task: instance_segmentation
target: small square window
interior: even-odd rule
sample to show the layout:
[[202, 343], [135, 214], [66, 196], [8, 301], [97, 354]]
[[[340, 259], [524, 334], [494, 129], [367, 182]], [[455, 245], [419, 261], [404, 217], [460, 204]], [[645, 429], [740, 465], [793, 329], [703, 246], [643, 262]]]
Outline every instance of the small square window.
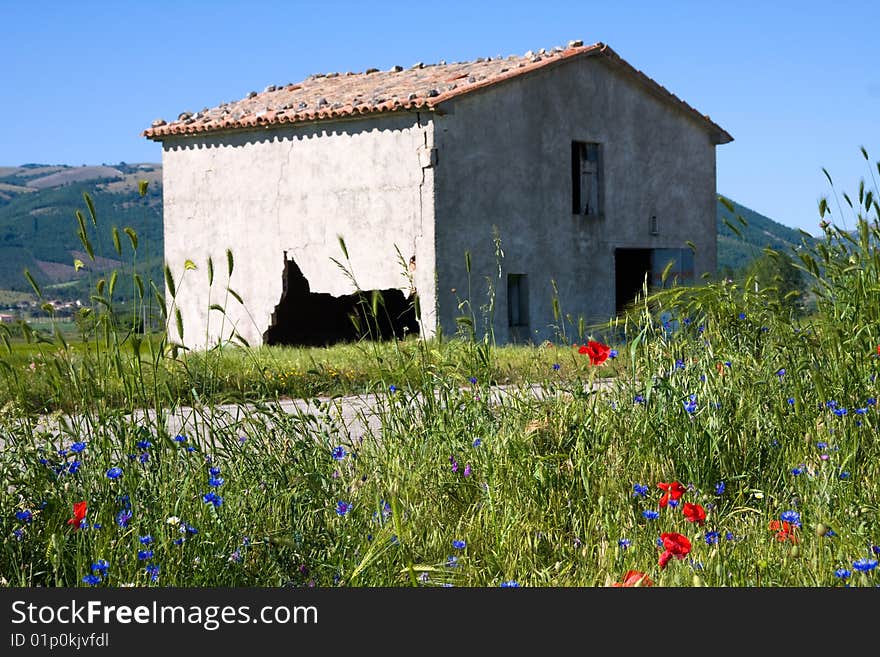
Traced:
[[602, 151], [600, 143], [572, 141], [571, 154], [572, 188], [572, 210], [574, 214], [589, 216], [598, 216], [603, 214], [602, 163]]

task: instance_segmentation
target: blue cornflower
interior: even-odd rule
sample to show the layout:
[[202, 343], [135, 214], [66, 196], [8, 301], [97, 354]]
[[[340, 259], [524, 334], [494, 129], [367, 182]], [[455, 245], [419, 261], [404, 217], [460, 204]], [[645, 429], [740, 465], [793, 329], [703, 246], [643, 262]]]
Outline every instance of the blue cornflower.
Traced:
[[631, 544], [631, 540], [626, 538], [622, 538], [618, 540], [618, 546], [623, 549], [627, 549]]
[[695, 412], [697, 407], [696, 400], [696, 395], [692, 394], [689, 397], [688, 401], [683, 402], [684, 407], [687, 412], [691, 414]]
[[114, 480], [118, 479], [123, 473], [121, 468], [117, 467], [113, 467], [106, 471], [106, 475], [109, 479]]
[[684, 360], [680, 359], [676, 359], [675, 364], [675, 369], [683, 369], [685, 366]]
[[136, 443], [136, 446], [140, 449], [144, 450], [148, 449], [152, 447], [152, 443], [150, 441], [146, 440], [141, 440]]
[[835, 576], [841, 579], [845, 579], [850, 577], [852, 573], [849, 569], [841, 568], [834, 571]]
[[147, 536], [143, 536], [139, 537], [139, 542], [144, 545], [148, 545], [152, 543], [153, 539], [151, 535], [145, 535]]
[[26, 509], [25, 510], [17, 511], [15, 515], [18, 520], [26, 523], [30, 523], [32, 519], [32, 512]]
[[554, 363], [552, 367], [554, 371], [559, 371], [561, 366], [557, 363]]
[[715, 489], [715, 494], [720, 496], [724, 493], [726, 489], [726, 485], [724, 481], [721, 481], [716, 484]]
[[736, 538], [733, 532], [728, 531], [725, 535], [725, 540], [730, 541], [732, 541], [736, 539]]
[[727, 360], [729, 361], [724, 361], [724, 363], [723, 363], [726, 367], [730, 368], [732, 365], [731, 361]]
[[213, 466], [209, 468], [209, 476], [210, 476], [214, 477], [219, 476], [221, 471], [219, 467], [215, 467]]
[[76, 442], [71, 445], [69, 449], [70, 453], [79, 453], [83, 451], [86, 447], [86, 442], [80, 441], [81, 442]]
[[615, 349], [611, 349], [609, 352], [608, 357], [612, 359], [616, 358], [618, 355], [618, 351]]
[[109, 563], [105, 559], [100, 559], [91, 565], [92, 573], [100, 573], [106, 575], [108, 571], [109, 567]]
[[878, 560], [874, 559], [864, 559], [864, 558], [853, 562], [853, 568], [861, 572], [867, 572], [872, 570], [878, 566]]
[[153, 550], [140, 550], [137, 554], [137, 558], [142, 561], [147, 560], [153, 558], [154, 554]]
[[785, 368], [781, 368], [776, 372], [777, 376], [782, 377], [786, 374], [786, 370]]
[[160, 565], [150, 564], [145, 567], [145, 571], [150, 575], [150, 581], [155, 582], [158, 580], [159, 577]]
[[445, 564], [447, 567], [454, 568], [459, 566], [458, 557], [453, 555], [448, 556]]
[[343, 446], [338, 446], [333, 449], [331, 455], [334, 460], [341, 461], [346, 457], [347, 453]]
[[176, 545], [181, 545], [184, 541], [185, 539], [182, 537], [176, 539], [174, 539], [173, 542]]
[[126, 527], [132, 516], [132, 512], [128, 509], [124, 509], [117, 514], [116, 519], [117, 524], [124, 529]]
[[746, 314], [744, 312], [740, 312], [742, 313], [739, 313], [738, 317], [740, 320], [744, 320], [746, 318]]
[[634, 396], [634, 403], [638, 404], [640, 403], [644, 403], [645, 401], [645, 397], [640, 394], [638, 394]]
[[804, 471], [805, 467], [802, 463], [800, 466], [796, 467], [791, 470], [791, 474], [795, 475], [796, 476], [802, 474]]
[[795, 403], [795, 399], [791, 397], [787, 398], [787, 403], [790, 405], [794, 405]]
[[679, 505], [679, 501], [674, 499], [669, 499], [667, 503], [669, 507], [674, 508], [678, 506]]
[[463, 540], [453, 540], [452, 543], [453, 548], [458, 549], [464, 549], [466, 546], [466, 542]]
[[387, 519], [391, 517], [392, 513], [392, 509], [390, 505], [387, 501], [381, 499], [380, 504], [383, 519]]
[[848, 479], [851, 477], [851, 473], [847, 471], [841, 471], [838, 477], [842, 480]]
[[636, 496], [645, 497], [649, 490], [647, 485], [636, 483], [633, 487], [634, 492], [633, 495]]
[[865, 407], [861, 407], [863, 408], [857, 408], [855, 409], [855, 413], [861, 415], [867, 414], [869, 408]]
[[24, 534], [23, 530], [19, 529], [16, 529], [12, 532], [17, 541], [21, 541], [23, 538]]
[[213, 504], [215, 508], [221, 506], [223, 502], [223, 498], [212, 491], [211, 491], [203, 495], [203, 499], [205, 503], [209, 503]]
[[89, 574], [82, 577], [82, 582], [91, 586], [98, 585], [101, 581], [101, 577], [97, 575], [93, 574]]
[[704, 539], [707, 545], [712, 545], [718, 543], [719, 539], [719, 531], [709, 531], [705, 533]]
[[477, 382], [477, 378], [472, 376], [470, 378], [469, 376], [469, 381], [472, 385], [476, 385]]
[[866, 403], [869, 407], [870, 406], [876, 405], [876, 398], [872, 397], [870, 397], [866, 399]]
[[509, 581], [504, 581], [500, 583], [499, 587], [520, 587], [519, 583], [514, 580], [507, 580]]
[[842, 416], [846, 415], [848, 411], [845, 407], [838, 407], [840, 408], [835, 408], [833, 409], [833, 413], [838, 416]]
[[784, 512], [779, 516], [782, 521], [791, 523], [795, 527], [801, 527], [800, 512], [789, 510]]
[[187, 439], [185, 435], [179, 434], [175, 436], [174, 441], [181, 443], [186, 442]]
[[397, 387], [393, 384], [389, 386], [389, 390], [392, 394], [393, 393], [397, 391]]
[[337, 514], [341, 516], [345, 516], [349, 511], [351, 507], [350, 503], [341, 500], [337, 502], [336, 509]]
[[642, 513], [643, 517], [649, 520], [653, 520], [659, 517], [659, 512], [655, 510], [644, 510]]
[[208, 481], [208, 484], [213, 487], [218, 487], [224, 483], [224, 479], [221, 477], [211, 476]]
[[828, 445], [827, 442], [821, 441], [817, 443], [817, 448], [822, 450], [827, 449]]
[[68, 464], [67, 471], [71, 474], [76, 474], [81, 466], [81, 462], [75, 460]]
[[474, 448], [480, 447], [482, 443], [482, 439], [478, 437], [479, 438], [475, 438], [472, 444]]

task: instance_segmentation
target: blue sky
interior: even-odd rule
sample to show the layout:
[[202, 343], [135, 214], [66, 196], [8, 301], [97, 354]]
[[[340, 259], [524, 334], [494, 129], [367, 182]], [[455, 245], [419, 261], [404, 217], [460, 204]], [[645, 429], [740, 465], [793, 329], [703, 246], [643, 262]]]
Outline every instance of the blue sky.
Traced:
[[[194, 111], [241, 98], [268, 85], [295, 82], [315, 72], [351, 71], [511, 54], [564, 45], [571, 39], [607, 43], [622, 57], [724, 127], [736, 140], [717, 149], [717, 191], [786, 225], [818, 234], [818, 199], [832, 192], [821, 168], [829, 170], [837, 190], [855, 196], [860, 178], [871, 184], [871, 167], [880, 157], [880, 1], [675, 2], [582, 1], [578, 2], [341, 2], [127, 1], [34, 2], [2, 0], [3, 37], [0, 41], [0, 166], [33, 162], [70, 165], [161, 161], [161, 146], [139, 136], [154, 118], [174, 119], [181, 111]], [[859, 147], [866, 147], [871, 163], [863, 160]]]

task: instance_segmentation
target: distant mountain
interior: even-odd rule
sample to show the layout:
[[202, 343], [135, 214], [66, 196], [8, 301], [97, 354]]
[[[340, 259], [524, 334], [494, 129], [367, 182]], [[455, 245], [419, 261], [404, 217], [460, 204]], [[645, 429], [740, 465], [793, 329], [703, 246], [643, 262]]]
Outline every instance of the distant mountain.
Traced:
[[[140, 271], [161, 282], [162, 244], [162, 212], [161, 165], [148, 163], [128, 164], [122, 162], [115, 165], [79, 166], [30, 164], [0, 167], [0, 290], [29, 292], [33, 289], [23, 273], [26, 269], [39, 285], [45, 299], [87, 299], [98, 279], [107, 271], [116, 268], [129, 271], [134, 262]], [[93, 259], [79, 238], [80, 226], [76, 212], [81, 213]], [[126, 227], [133, 229], [138, 237], [138, 252], [134, 253], [129, 237], [123, 232]], [[132, 292], [120, 284], [113, 298], [122, 300]], [[141, 198], [139, 191], [139, 180], [148, 180], [147, 194]], [[91, 197], [95, 210], [94, 222], [85, 199], [85, 192]], [[112, 230], [115, 225], [119, 239], [118, 253]], [[74, 266], [78, 259], [83, 266]]]
[[[139, 245], [135, 260], [140, 270], [156, 281], [162, 281], [161, 269], [163, 258], [162, 195], [162, 166], [155, 163], [120, 164], [81, 166], [32, 164], [0, 167], [0, 290], [31, 292], [31, 287], [22, 272], [27, 269], [41, 287], [45, 297], [66, 300], [87, 299], [98, 279], [114, 268], [130, 269], [134, 254], [124, 228], [129, 226], [137, 233]], [[804, 234], [795, 229], [787, 227], [736, 202], [732, 202], [733, 213], [720, 200], [717, 207], [718, 243], [718, 271], [731, 274], [744, 268], [767, 247], [787, 251], [801, 244]], [[76, 215], [78, 209], [82, 214], [95, 259], [89, 257], [78, 237], [79, 225]], [[85, 191], [91, 196], [96, 210], [97, 228], [93, 223], [83, 195]], [[114, 294], [114, 299], [123, 299], [132, 291], [123, 285]], [[141, 198], [137, 187], [140, 180], [148, 181], [147, 195]], [[117, 253], [112, 235], [112, 226], [117, 227], [121, 253]], [[73, 265], [77, 259], [85, 265], [78, 269]]]
[[788, 254], [805, 243], [810, 244], [815, 242], [816, 238], [796, 229], [785, 226], [745, 206], [727, 199], [732, 207], [732, 213], [720, 199], [717, 205], [717, 261], [718, 271], [724, 273], [735, 273], [744, 269], [756, 258], [762, 256], [764, 248], [771, 248]]

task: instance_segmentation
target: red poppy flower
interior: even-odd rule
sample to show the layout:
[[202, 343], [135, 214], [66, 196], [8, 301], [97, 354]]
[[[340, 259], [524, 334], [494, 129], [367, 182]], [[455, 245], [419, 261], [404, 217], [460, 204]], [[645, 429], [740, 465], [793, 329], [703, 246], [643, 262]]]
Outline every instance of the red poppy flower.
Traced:
[[616, 582], [611, 586], [616, 587], [648, 587], [653, 586], [652, 580], [644, 573], [635, 570], [631, 570], [626, 573], [622, 582]]
[[607, 344], [603, 344], [594, 340], [590, 340], [587, 344], [587, 354], [590, 358], [590, 365], [600, 365], [608, 360], [608, 356], [611, 352], [611, 348]]
[[665, 483], [661, 482], [657, 484], [659, 489], [666, 491], [659, 501], [659, 505], [662, 509], [666, 507], [670, 499], [678, 501], [687, 490], [680, 482], [676, 481], [670, 483]]
[[697, 523], [702, 526], [704, 524], [706, 516], [706, 511], [700, 504], [684, 503], [682, 510], [683, 514], [688, 521]]
[[788, 540], [794, 544], [798, 544], [798, 538], [796, 534], [797, 527], [790, 524], [789, 522], [775, 520], [770, 522], [769, 527], [770, 531], [776, 532], [776, 539], [781, 542]]
[[609, 346], [593, 340], [589, 340], [587, 344], [580, 347], [578, 352], [581, 354], [588, 355], [592, 365], [598, 365], [604, 362], [609, 356], [611, 349]]
[[878, 345], [877, 348], [877, 354], [880, 355], [880, 345]]
[[659, 566], [664, 569], [668, 562], [674, 557], [680, 560], [685, 558], [691, 549], [691, 544], [687, 536], [672, 532], [661, 534], [661, 539], [663, 544], [664, 550], [659, 559]]
[[74, 503], [73, 508], [74, 517], [68, 520], [66, 523], [74, 525], [74, 530], [78, 529], [85, 517], [87, 512], [87, 501], [82, 501], [80, 502]]

